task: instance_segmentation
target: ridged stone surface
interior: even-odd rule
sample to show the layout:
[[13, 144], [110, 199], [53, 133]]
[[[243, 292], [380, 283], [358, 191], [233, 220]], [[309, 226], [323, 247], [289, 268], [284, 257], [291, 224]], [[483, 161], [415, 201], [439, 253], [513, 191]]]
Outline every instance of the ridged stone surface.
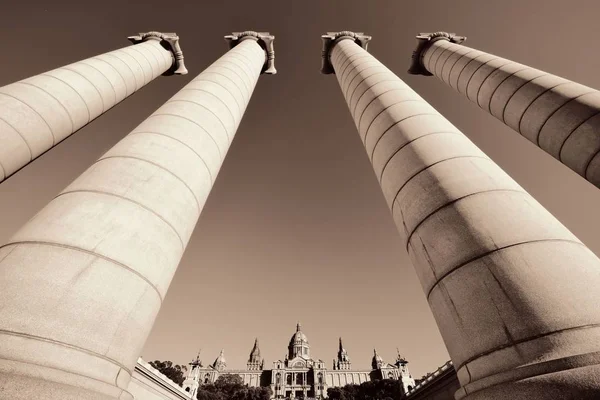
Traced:
[[[131, 399], [126, 390], [135, 363], [150, 331], [173, 276], [239, 124], [264, 64], [265, 53], [256, 42], [247, 39], [228, 52], [200, 74], [105, 154], [38, 213], [0, 249], [0, 275], [3, 279], [0, 300], [0, 397], [18, 400], [31, 399], [43, 393], [44, 399], [58, 400], [91, 399]], [[146, 82], [154, 75], [146, 74]]]
[[[458, 373], [462, 387], [457, 396], [458, 400], [471, 393], [485, 399], [590, 399], [600, 397], [600, 377], [592, 381], [569, 377], [586, 375], [572, 372], [571, 368], [594, 366], [600, 362], [600, 260], [557, 220], [454, 126], [386, 67], [351, 40], [340, 40], [331, 51], [331, 60], [340, 86], [402, 238], [402, 246], [408, 251], [444, 340]], [[440, 49], [439, 56], [424, 57], [441, 72], [447, 69], [443, 57], [451, 58], [454, 53]], [[463, 76], [450, 70], [449, 77], [460, 88], [470, 88]], [[540, 384], [540, 378], [556, 389], [545, 394], [543, 390], [528, 390]], [[481, 53], [474, 53], [474, 57], [489, 59]], [[455, 46], [462, 52], [469, 52], [463, 46]]]
[[155, 40], [151, 40], [130, 46], [71, 64], [10, 84], [0, 88], [0, 182], [5, 179], [54, 146], [168, 70], [173, 64], [173, 55]]
[[596, 186], [600, 188], [600, 94], [597, 90], [506, 59], [445, 40], [437, 40], [424, 53], [422, 59], [423, 66], [430, 72], [485, 110]]

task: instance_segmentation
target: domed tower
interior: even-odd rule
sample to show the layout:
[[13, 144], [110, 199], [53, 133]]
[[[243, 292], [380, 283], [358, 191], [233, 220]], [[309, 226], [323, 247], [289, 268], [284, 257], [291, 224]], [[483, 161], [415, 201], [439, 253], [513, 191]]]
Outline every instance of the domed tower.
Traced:
[[194, 399], [196, 397], [200, 383], [200, 370], [203, 366], [201, 361], [199, 357], [201, 352], [199, 351], [196, 359], [189, 363], [190, 367], [188, 374], [185, 380], [182, 385], [182, 387], [186, 392], [190, 393], [190, 398]]
[[337, 360], [334, 360], [334, 364], [333, 369], [336, 370], [350, 370], [351, 368], [350, 358], [349, 357], [346, 350], [344, 348], [342, 343], [342, 339], [340, 336], [339, 341], [339, 347], [337, 356]]
[[377, 353], [376, 349], [374, 349], [374, 355], [372, 359], [372, 368], [373, 370], [380, 369], [384, 364], [384, 362], [381, 356]]
[[226, 367], [226, 361], [224, 355], [224, 350], [222, 349], [219, 355], [215, 361], [212, 366], [214, 369], [220, 372], [223, 371]]
[[297, 326], [295, 334], [291, 337], [288, 348], [288, 356], [290, 360], [296, 357], [301, 357], [305, 359], [310, 359], [310, 347], [306, 335], [301, 331], [301, 327], [298, 321]]
[[406, 375], [410, 375], [409, 371], [407, 366], [408, 362], [400, 353], [398, 347], [397, 349], [397, 356], [396, 361], [394, 365], [399, 369]]
[[247, 363], [247, 369], [256, 371], [257, 370], [262, 370], [263, 368], [263, 360], [261, 360], [261, 355], [258, 343], [258, 339], [256, 338]]
[[406, 358], [402, 357], [398, 348], [397, 351], [397, 357], [395, 365], [399, 370], [398, 379], [402, 383], [403, 392], [406, 394], [415, 387], [415, 381], [412, 377], [409, 371], [407, 366], [408, 362]]

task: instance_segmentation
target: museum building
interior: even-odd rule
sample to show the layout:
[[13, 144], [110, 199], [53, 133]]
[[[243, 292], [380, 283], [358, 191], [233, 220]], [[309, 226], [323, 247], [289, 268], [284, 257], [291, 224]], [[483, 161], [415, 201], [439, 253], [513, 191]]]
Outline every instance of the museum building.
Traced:
[[203, 385], [214, 383], [220, 375], [233, 374], [241, 376], [244, 384], [253, 387], [271, 387], [273, 399], [322, 399], [327, 397], [327, 389], [333, 387], [339, 387], [349, 384], [360, 384], [371, 380], [386, 379], [398, 380], [404, 392], [408, 392], [415, 387], [415, 381], [412, 377], [407, 367], [408, 361], [398, 354], [394, 364], [386, 363], [375, 349], [370, 370], [352, 370], [350, 359], [340, 337], [338, 352], [331, 369], [327, 368], [323, 360], [311, 358], [309, 341], [298, 323], [296, 329], [289, 342], [287, 355], [284, 360], [278, 360], [273, 363], [272, 369], [264, 369], [264, 360], [261, 355], [257, 338], [251, 351], [245, 370], [236, 370], [226, 369], [227, 365], [223, 349], [211, 365], [204, 367], [198, 356], [191, 364], [187, 377], [183, 384], [184, 390], [191, 393], [194, 399], [199, 387]]

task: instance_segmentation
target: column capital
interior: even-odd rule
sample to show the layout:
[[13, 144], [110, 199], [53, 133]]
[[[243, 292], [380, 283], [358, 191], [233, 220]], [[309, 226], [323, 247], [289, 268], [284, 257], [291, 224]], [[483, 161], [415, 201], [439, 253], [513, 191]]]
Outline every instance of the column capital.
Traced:
[[465, 41], [467, 38], [463, 36], [457, 36], [455, 33], [439, 32], [433, 33], [421, 33], [416, 36], [417, 42], [417, 46], [412, 55], [412, 59], [410, 67], [408, 71], [409, 74], [417, 75], [432, 76], [432, 74], [422, 65], [422, 59], [425, 52], [433, 43], [439, 40], [444, 40], [459, 44]]
[[365, 35], [361, 32], [341, 31], [339, 32], [327, 32], [327, 34], [321, 36], [323, 42], [322, 55], [322, 62], [321, 73], [326, 74], [336, 73], [330, 61], [331, 52], [336, 43], [342, 40], [348, 39], [353, 41], [367, 51], [368, 44], [373, 37]]
[[243, 32], [234, 32], [230, 35], [225, 36], [225, 40], [228, 42], [230, 49], [232, 49], [244, 40], [253, 40], [257, 42], [265, 52], [265, 63], [261, 73], [268, 74], [275, 74], [277, 73], [274, 62], [275, 62], [275, 55], [273, 42], [276, 37], [267, 32], [245, 31]]
[[140, 33], [136, 36], [132, 36], [128, 37], [128, 40], [135, 44], [150, 40], [155, 40], [160, 42], [163, 47], [172, 52], [175, 61], [172, 67], [162, 75], [184, 75], [188, 73], [188, 71], [185, 66], [183, 54], [179, 44], [179, 38], [176, 33], [163, 33], [154, 31], [144, 33]]

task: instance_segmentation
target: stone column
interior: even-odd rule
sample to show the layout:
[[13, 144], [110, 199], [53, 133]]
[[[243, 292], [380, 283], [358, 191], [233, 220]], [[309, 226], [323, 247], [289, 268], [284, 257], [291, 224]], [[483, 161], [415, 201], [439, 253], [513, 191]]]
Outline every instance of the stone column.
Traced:
[[443, 32], [417, 35], [418, 43], [409, 73], [436, 76], [473, 102], [596, 186], [600, 188], [600, 94], [597, 90], [527, 66], [460, 45], [466, 38]]
[[261, 73], [274, 74], [272, 47], [274, 37], [265, 33], [245, 32], [227, 37], [232, 48], [194, 79], [105, 154], [17, 232], [0, 250], [0, 397], [15, 400], [42, 397], [49, 400], [85, 400], [132, 399], [126, 390], [133, 368], [153, 324], [167, 290]]
[[335, 73], [402, 239], [402, 246], [407, 250], [458, 374], [462, 387], [456, 395], [456, 399], [597, 399], [600, 395], [600, 274], [600, 260], [571, 233], [454, 126], [393, 73], [365, 50], [371, 37], [351, 32], [341, 32], [324, 35], [323, 73]]
[[0, 183], [4, 180], [54, 146], [162, 74], [186, 74], [178, 36], [172, 33], [149, 32], [128, 38], [135, 44], [130, 46], [58, 68], [5, 86], [0, 88]]

